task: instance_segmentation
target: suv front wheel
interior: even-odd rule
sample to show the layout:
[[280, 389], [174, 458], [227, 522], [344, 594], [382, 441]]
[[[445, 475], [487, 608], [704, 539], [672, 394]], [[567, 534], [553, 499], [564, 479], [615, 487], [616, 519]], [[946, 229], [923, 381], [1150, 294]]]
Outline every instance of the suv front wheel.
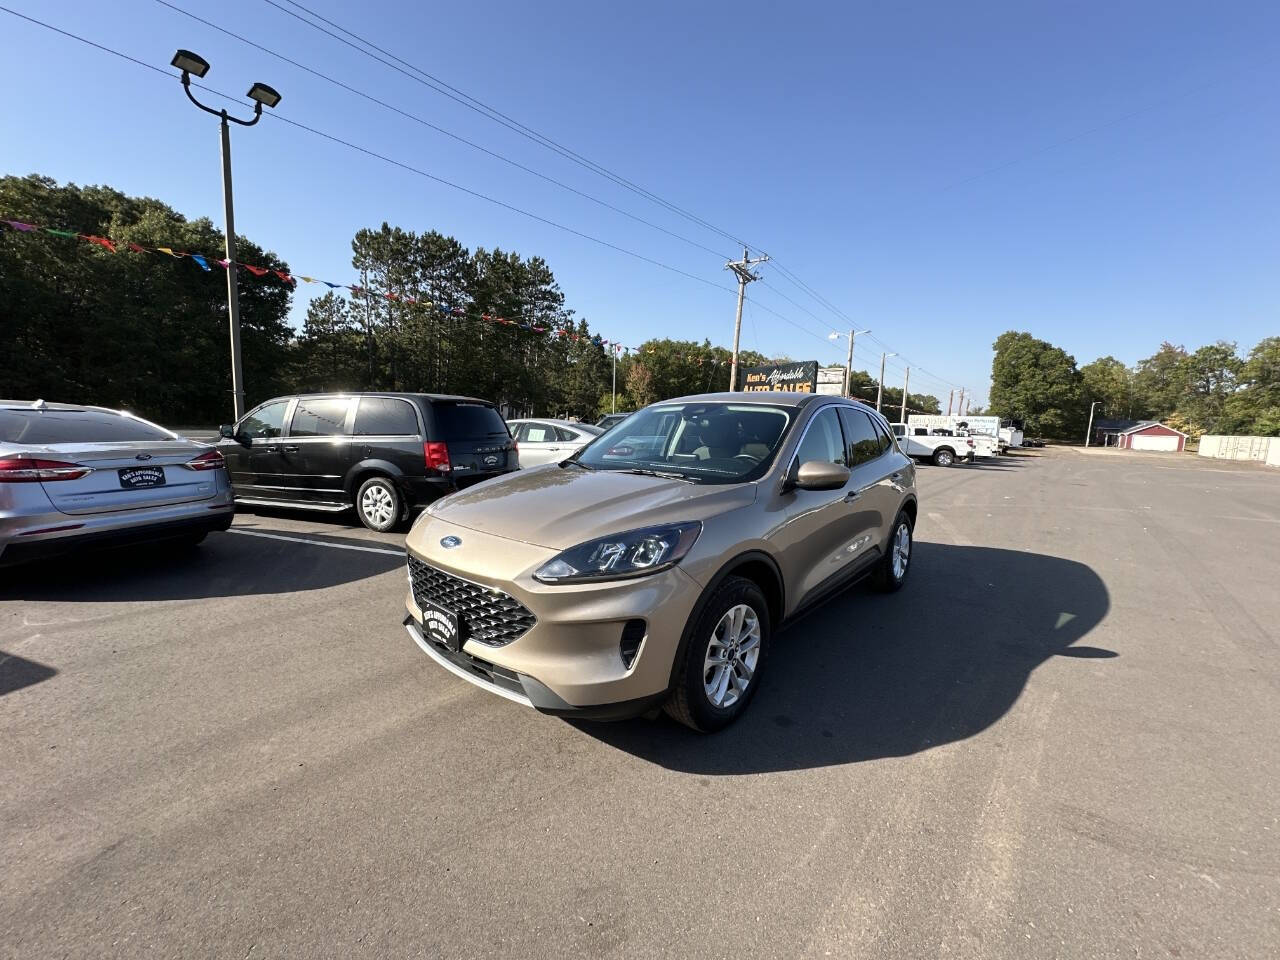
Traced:
[[391, 532], [400, 521], [403, 510], [403, 500], [394, 483], [386, 477], [375, 476], [366, 480], [360, 485], [355, 498], [356, 511], [362, 523], [368, 528], [377, 532]]
[[668, 715], [701, 733], [716, 731], [730, 724], [745, 710], [759, 683], [759, 676], [767, 654], [771, 630], [767, 603], [756, 583], [741, 577], [730, 577], [718, 586], [691, 625], [685, 647], [683, 664], [677, 669], [672, 695], [666, 706]]

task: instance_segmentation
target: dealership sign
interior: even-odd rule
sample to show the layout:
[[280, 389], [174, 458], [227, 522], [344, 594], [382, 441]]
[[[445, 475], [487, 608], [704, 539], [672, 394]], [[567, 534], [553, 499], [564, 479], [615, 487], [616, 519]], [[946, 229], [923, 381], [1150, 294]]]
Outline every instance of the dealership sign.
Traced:
[[805, 361], [743, 368], [742, 389], [749, 392], [774, 391], [815, 393], [818, 375], [818, 361]]

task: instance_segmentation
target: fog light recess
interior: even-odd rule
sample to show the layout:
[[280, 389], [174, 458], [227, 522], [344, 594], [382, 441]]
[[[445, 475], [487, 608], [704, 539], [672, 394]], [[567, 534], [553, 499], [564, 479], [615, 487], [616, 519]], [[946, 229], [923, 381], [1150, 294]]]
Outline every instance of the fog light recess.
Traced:
[[647, 630], [646, 620], [638, 619], [632, 619], [625, 623], [622, 630], [620, 645], [620, 656], [624, 666], [629, 669], [634, 661]]

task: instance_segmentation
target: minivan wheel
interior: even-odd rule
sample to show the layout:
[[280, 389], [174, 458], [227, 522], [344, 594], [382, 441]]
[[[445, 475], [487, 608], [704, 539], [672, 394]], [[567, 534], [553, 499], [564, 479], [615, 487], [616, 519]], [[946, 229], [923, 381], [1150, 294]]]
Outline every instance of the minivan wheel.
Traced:
[[913, 539], [913, 531], [910, 519], [905, 512], [899, 512], [895, 519], [885, 555], [879, 562], [872, 578], [873, 586], [881, 592], [894, 592], [901, 588], [909, 572]]
[[939, 466], [948, 467], [952, 465], [954, 461], [954, 454], [948, 449], [943, 448], [935, 451], [932, 458], [934, 464]]
[[719, 585], [688, 628], [682, 663], [676, 671], [673, 693], [664, 708], [670, 716], [695, 730], [708, 733], [721, 729], [731, 723], [745, 710], [756, 690], [767, 653], [771, 627], [767, 602], [756, 584], [744, 578], [730, 577]]
[[399, 492], [391, 481], [384, 477], [371, 477], [360, 486], [355, 499], [356, 512], [364, 525], [370, 529], [379, 532], [388, 532], [394, 529], [399, 522], [403, 511], [403, 503]]

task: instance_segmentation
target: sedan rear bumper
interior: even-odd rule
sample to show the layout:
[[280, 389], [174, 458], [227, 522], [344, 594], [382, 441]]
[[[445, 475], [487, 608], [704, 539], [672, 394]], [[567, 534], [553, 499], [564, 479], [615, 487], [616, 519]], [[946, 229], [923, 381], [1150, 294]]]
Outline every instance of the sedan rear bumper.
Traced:
[[[87, 525], [77, 529], [54, 530], [47, 535], [24, 536], [20, 534], [0, 543], [0, 567], [67, 554], [81, 549], [110, 547], [190, 536], [230, 529], [235, 510], [229, 503], [206, 507], [202, 503], [203, 514], [194, 514], [188, 507], [184, 516], [139, 523], [135, 522], [108, 527], [95, 527]], [[82, 518], [66, 517], [68, 524]]]

